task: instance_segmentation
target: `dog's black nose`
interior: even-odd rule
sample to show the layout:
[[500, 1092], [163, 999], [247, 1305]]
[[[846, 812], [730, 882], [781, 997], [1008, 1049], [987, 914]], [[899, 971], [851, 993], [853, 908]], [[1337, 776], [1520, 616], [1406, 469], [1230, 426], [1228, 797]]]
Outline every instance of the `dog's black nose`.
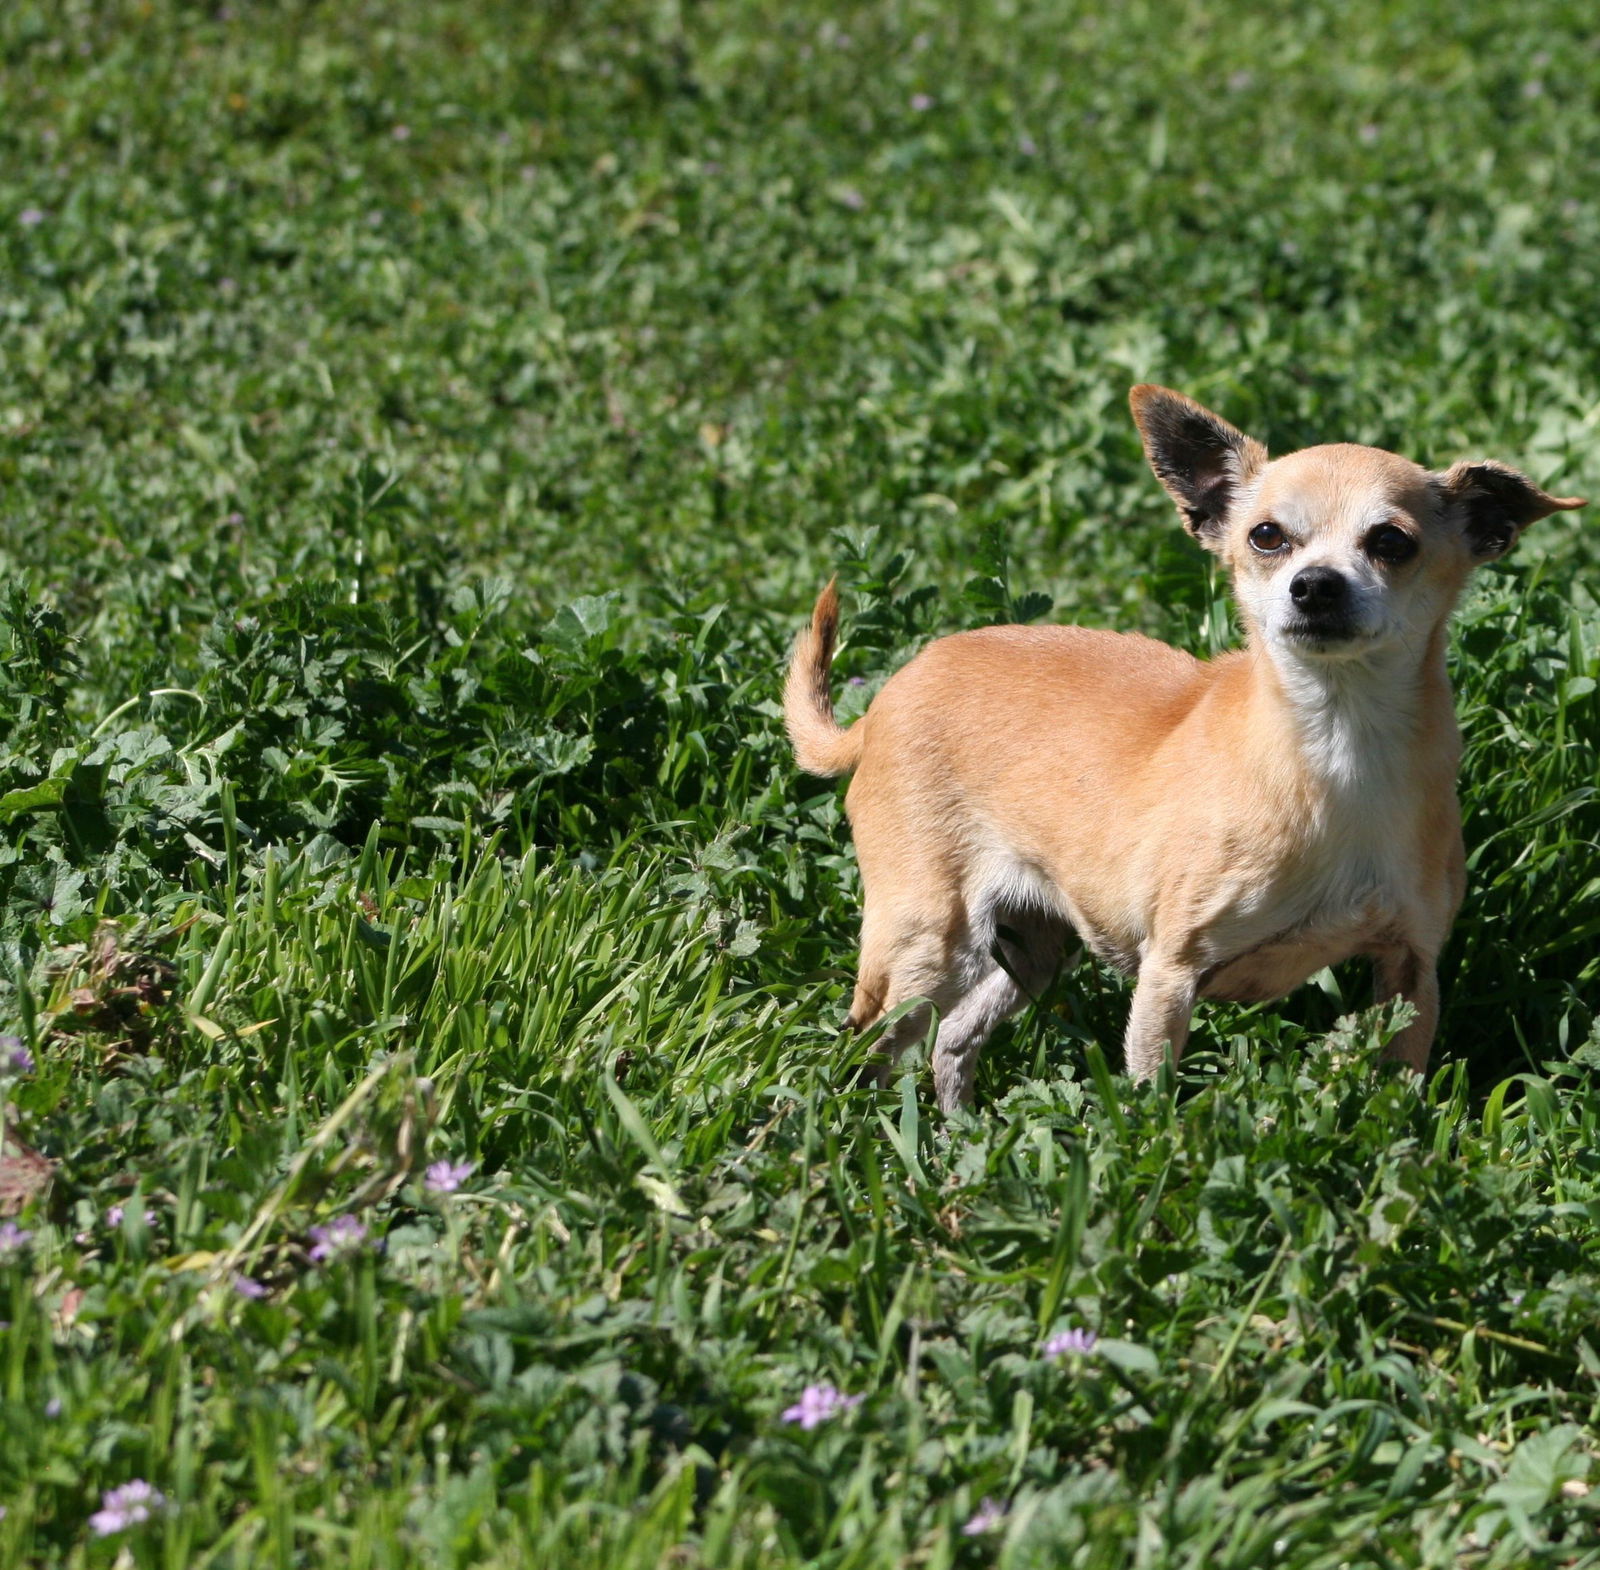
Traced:
[[1325, 615], [1343, 607], [1347, 586], [1344, 578], [1337, 570], [1323, 566], [1310, 566], [1296, 573], [1289, 585], [1291, 597], [1297, 608], [1306, 615]]

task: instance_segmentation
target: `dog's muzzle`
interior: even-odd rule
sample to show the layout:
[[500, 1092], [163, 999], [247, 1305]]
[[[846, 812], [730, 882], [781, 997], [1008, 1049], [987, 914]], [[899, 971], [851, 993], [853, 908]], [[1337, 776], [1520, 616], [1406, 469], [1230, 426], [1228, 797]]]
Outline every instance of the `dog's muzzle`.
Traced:
[[1294, 640], [1316, 646], [1349, 642], [1357, 633], [1354, 615], [1354, 597], [1350, 583], [1340, 572], [1328, 566], [1309, 566], [1298, 571], [1290, 581], [1289, 594], [1295, 613], [1284, 627], [1285, 633]]

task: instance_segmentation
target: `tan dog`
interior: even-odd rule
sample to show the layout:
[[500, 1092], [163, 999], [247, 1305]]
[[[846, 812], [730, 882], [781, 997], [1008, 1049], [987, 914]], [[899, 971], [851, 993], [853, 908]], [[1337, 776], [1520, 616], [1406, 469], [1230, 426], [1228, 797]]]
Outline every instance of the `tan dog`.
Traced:
[[1124, 1043], [1128, 1072], [1141, 1081], [1156, 1073], [1165, 1045], [1180, 1056], [1197, 997], [1259, 1001], [1284, 995], [1322, 967], [1361, 953], [1372, 960], [1378, 998], [1405, 997], [1416, 1012], [1389, 1052], [1417, 1071], [1425, 1068], [1439, 1012], [1436, 962], [1464, 891], [1464, 861], [1455, 783], [1460, 744], [1445, 667], [1447, 619], [1472, 568], [1509, 550], [1526, 524], [1583, 501], [1549, 496], [1515, 470], [1494, 462], [1462, 462], [1439, 475], [1386, 451], [1346, 444], [1313, 447], [1270, 462], [1263, 447], [1185, 396], [1146, 384], [1130, 398], [1150, 463], [1196, 539], [1226, 562], [1248, 635], [1245, 648], [1206, 662], [1144, 637], [1069, 627], [997, 626], [937, 640], [890, 680], [854, 727], [836, 725], [827, 686], [839, 606], [830, 582], [796, 648], [786, 687], [786, 721], [800, 767], [822, 777], [856, 771], [846, 799], [865, 891], [860, 968], [848, 1025], [861, 1030], [910, 1000], [926, 1000], [888, 1028], [881, 1049], [892, 1058], [940, 1013], [932, 1064], [942, 1109], [970, 1100], [977, 1053], [992, 1029], [1050, 981], [1073, 933], [1096, 954], [1138, 978]]

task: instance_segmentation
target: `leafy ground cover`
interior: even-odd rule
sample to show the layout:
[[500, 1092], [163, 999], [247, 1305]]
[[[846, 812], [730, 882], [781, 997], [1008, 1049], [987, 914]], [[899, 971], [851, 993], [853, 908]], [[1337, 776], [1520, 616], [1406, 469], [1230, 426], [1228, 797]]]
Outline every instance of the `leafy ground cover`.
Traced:
[[1421, 1089], [1372, 1066], [1384, 1031], [1355, 972], [1325, 975], [1280, 1009], [1210, 1008], [1179, 1075], [1137, 1091], [1117, 1075], [1123, 984], [1083, 969], [990, 1046], [975, 1115], [940, 1124], [919, 1081], [856, 1089], [860, 1048], [836, 1036], [853, 951], [854, 877], [836, 789], [794, 776], [774, 704], [788, 639], [830, 571], [849, 591], [838, 685], [850, 713], [926, 637], [967, 624], [1044, 615], [1147, 631], [1203, 652], [1231, 638], [1225, 601], [1144, 470], [1123, 400], [1137, 378], [1183, 386], [1279, 448], [1331, 437], [1380, 442], [1432, 462], [1501, 455], [1560, 492], [1600, 492], [1599, 31], [1579, 4], [1122, 6], [654, 4], [13, 3], [0, 10], [0, 612], [0, 1092], [5, 1104], [0, 1556], [22, 1565], [1596, 1565], [1600, 1375], [1596, 553], [1584, 515], [1551, 520], [1472, 590], [1455, 638], [1472, 889], [1449, 954], [1437, 1070]]

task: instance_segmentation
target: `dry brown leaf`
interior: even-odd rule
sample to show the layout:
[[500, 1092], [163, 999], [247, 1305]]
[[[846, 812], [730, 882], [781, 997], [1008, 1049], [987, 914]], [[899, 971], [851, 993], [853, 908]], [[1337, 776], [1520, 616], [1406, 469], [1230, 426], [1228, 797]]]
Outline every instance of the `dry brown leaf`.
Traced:
[[0, 1152], [0, 1216], [14, 1217], [28, 1203], [47, 1189], [52, 1179], [56, 1164], [27, 1145], [9, 1128], [4, 1135], [4, 1148]]

